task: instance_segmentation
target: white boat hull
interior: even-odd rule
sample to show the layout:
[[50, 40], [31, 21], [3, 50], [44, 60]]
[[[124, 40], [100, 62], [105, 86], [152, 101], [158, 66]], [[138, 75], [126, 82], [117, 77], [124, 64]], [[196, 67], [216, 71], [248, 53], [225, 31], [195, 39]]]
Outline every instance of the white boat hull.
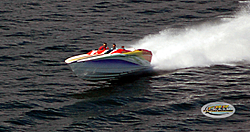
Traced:
[[69, 64], [73, 72], [79, 77], [85, 80], [93, 80], [91, 81], [98, 80], [106, 80], [115, 79], [118, 77], [124, 76], [129, 74], [143, 72], [148, 70], [151, 69], [150, 63], [147, 61], [143, 60], [138, 57], [134, 56], [124, 56], [122, 57], [113, 57], [109, 58], [101, 59], [86, 61], [80, 61], [72, 63]]
[[94, 50], [86, 54], [71, 57], [65, 60], [65, 61], [71, 68], [74, 73], [79, 77], [85, 80], [97, 81], [104, 80], [111, 80], [119, 78], [123, 76], [129, 75], [133, 75], [138, 73], [142, 73], [145, 71], [151, 70], [152, 69], [150, 64], [152, 55], [151, 51], [140, 49], [130, 51], [122, 49], [118, 49], [111, 52], [107, 53], [108, 49], [103, 52], [97, 53], [100, 51], [94, 51]]

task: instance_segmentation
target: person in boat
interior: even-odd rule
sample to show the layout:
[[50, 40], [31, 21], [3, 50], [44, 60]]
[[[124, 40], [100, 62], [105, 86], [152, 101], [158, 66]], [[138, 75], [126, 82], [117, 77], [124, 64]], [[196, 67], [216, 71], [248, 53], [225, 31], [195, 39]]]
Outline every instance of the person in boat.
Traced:
[[112, 48], [104, 54], [109, 54], [109, 53], [113, 52], [119, 48], [116, 48], [116, 44], [114, 43], [113, 42]]
[[103, 43], [103, 46], [99, 47], [98, 51], [99, 50], [106, 50], [110, 48], [107, 47], [107, 43]]
[[116, 50], [117, 48], [116, 49], [116, 44], [114, 42], [112, 46], [114, 46], [110, 49], [112, 50]]
[[121, 46], [122, 53], [128, 52], [132, 52], [129, 50], [125, 49], [125, 46]]
[[113, 53], [121, 53], [132, 52], [130, 50], [126, 50], [124, 46], [120, 46], [122, 47], [114, 51], [111, 52]]
[[95, 55], [105, 53], [107, 49], [108, 51], [109, 48], [107, 46], [107, 42], [106, 44], [104, 41], [103, 46], [99, 47], [97, 51], [94, 53], [92, 54]]

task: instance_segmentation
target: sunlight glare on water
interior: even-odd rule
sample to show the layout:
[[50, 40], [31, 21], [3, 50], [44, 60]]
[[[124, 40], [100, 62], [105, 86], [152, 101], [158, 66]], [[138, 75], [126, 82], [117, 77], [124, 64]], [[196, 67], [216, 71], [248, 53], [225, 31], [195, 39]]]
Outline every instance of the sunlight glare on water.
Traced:
[[134, 47], [139, 48], [143, 48], [150, 49], [153, 53], [152, 65], [153, 65], [155, 69], [165, 70], [169, 69], [173, 69], [191, 67], [207, 66], [215, 64], [220, 64], [241, 61], [250, 61], [250, 55], [249, 53], [250, 49], [250, 18], [249, 9], [245, 9], [238, 14], [233, 18], [225, 19], [218, 23], [207, 23], [197, 26], [188, 27], [183, 30], [174, 31], [170, 29], [163, 30], [158, 34], [153, 35], [149, 35], [138, 41]]

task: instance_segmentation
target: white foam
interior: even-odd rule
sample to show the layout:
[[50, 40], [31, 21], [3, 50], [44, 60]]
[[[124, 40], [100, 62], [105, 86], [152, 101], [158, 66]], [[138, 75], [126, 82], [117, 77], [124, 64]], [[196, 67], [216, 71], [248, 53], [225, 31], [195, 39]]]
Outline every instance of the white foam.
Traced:
[[239, 3], [250, 3], [250, 1], [239, 1]]
[[149, 35], [138, 41], [134, 46], [136, 48], [143, 48], [151, 50], [153, 52], [152, 65], [157, 69], [173, 69], [191, 67], [209, 66], [209, 65], [226, 63], [245, 60], [250, 61], [250, 15], [249, 11], [246, 9], [234, 17], [235, 18], [227, 19], [219, 24], [206, 23], [202, 25], [192, 27], [188, 27], [184, 30], [174, 31], [169, 29], [162, 31], [158, 34], [153, 35]]

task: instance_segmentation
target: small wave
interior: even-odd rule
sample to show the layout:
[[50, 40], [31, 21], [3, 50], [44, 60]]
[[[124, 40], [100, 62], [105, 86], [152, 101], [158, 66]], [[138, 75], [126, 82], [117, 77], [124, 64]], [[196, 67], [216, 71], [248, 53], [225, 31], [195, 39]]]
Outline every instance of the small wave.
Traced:
[[0, 56], [0, 62], [11, 61], [19, 60], [21, 58], [17, 56], [16, 57], [6, 56], [5, 56]]
[[64, 117], [66, 116], [61, 113], [53, 109], [49, 109], [45, 110], [33, 110], [29, 112], [28, 112], [25, 114], [31, 117], [33, 117], [39, 119], [43, 119], [56, 120], [61, 118], [59, 117]]
[[7, 37], [16, 37], [20, 36], [25, 37], [31, 37], [31, 35], [24, 32], [15, 32], [17, 33], [6, 35], [4, 36]]
[[0, 108], [3, 109], [7, 109], [22, 108], [32, 108], [37, 105], [33, 104], [25, 103], [17, 101], [11, 101], [13, 102], [0, 103]]
[[[30, 119], [11, 119], [7, 121], [4, 122], [9, 123], [16, 125], [34, 125], [35, 123]], [[1, 130], [1, 129], [0, 128], [0, 130]]]
[[71, 52], [75, 51], [76, 48], [71, 46], [72, 45], [55, 45], [57, 46], [46, 47], [40, 50], [48, 52], [52, 51], [67, 52]]

